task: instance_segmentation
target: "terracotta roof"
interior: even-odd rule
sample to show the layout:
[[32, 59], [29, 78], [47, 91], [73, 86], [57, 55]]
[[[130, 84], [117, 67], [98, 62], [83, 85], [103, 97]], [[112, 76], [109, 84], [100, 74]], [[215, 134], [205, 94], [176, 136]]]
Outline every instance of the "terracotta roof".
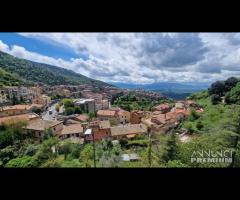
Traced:
[[185, 115], [189, 115], [190, 113], [190, 111], [185, 109], [184, 110], [182, 109], [176, 109], [176, 113], [183, 113]]
[[63, 122], [59, 121], [56, 121], [42, 120], [37, 120], [30, 122], [25, 128], [25, 129], [32, 130], [38, 130], [43, 131], [47, 129], [55, 126]]
[[12, 106], [9, 106], [3, 107], [3, 111], [12, 110], [28, 110], [32, 107], [29, 105], [16, 105]]
[[165, 124], [166, 122], [169, 118], [168, 117], [167, 119], [165, 114], [158, 114], [160, 115], [156, 115], [152, 117], [151, 122], [158, 123], [156, 124], [162, 123], [160, 124]]
[[103, 120], [105, 121], [100, 121], [99, 125], [101, 129], [110, 128], [110, 124], [109, 120]]
[[71, 134], [78, 133], [83, 133], [83, 128], [81, 124], [71, 124], [73, 125], [65, 126], [64, 125], [62, 132], [61, 130], [61, 135]]
[[44, 106], [41, 104], [31, 104], [30, 107], [30, 109], [34, 107], [42, 108]]
[[12, 116], [2, 117], [0, 119], [0, 124], [5, 123], [13, 123], [17, 121], [26, 121], [36, 118], [40, 117], [36, 114], [32, 113], [30, 114], [24, 114]]
[[114, 136], [125, 135], [134, 134], [145, 133], [147, 132], [147, 128], [146, 125], [142, 124], [130, 124], [132, 125], [126, 124], [128, 125], [118, 126], [111, 127], [111, 135]]
[[135, 134], [131, 134], [127, 135], [128, 136], [126, 137], [130, 139], [135, 137], [137, 135]]
[[155, 111], [151, 114], [156, 115], [163, 114], [159, 111]]
[[170, 108], [169, 104], [165, 103], [167, 104], [161, 104], [157, 106], [154, 107], [155, 109], [160, 110], [165, 109], [169, 109]]
[[36, 104], [26, 105], [22, 105], [18, 104], [20, 105], [8, 106], [3, 107], [3, 111], [12, 110], [29, 110], [33, 108], [33, 107], [37, 107], [41, 108], [43, 106], [40, 104]]
[[80, 121], [84, 122], [88, 121], [89, 117], [89, 116], [81, 114], [82, 115], [80, 115], [74, 118]]
[[129, 114], [131, 113], [122, 109], [121, 109], [117, 111], [117, 113], [123, 115], [125, 113], [129, 113]]
[[114, 116], [116, 112], [117, 111], [107, 110], [98, 110], [97, 115], [106, 116]]

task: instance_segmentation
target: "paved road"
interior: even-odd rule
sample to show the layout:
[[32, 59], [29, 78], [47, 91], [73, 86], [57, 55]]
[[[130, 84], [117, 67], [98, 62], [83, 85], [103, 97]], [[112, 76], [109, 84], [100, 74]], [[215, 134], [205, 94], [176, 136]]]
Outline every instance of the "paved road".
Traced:
[[[47, 109], [47, 111], [42, 114], [42, 118], [45, 120], [56, 120], [56, 115], [57, 117], [58, 113], [55, 108], [55, 106], [58, 104], [56, 103], [54, 104]], [[49, 114], [50, 109], [52, 112], [52, 114]]]

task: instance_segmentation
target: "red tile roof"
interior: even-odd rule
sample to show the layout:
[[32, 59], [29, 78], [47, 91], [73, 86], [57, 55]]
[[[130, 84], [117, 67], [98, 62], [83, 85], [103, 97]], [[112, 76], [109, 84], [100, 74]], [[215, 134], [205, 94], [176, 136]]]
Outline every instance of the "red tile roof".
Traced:
[[61, 130], [61, 135], [73, 134], [78, 133], [83, 133], [83, 128], [81, 124], [71, 124], [73, 125], [65, 126], [64, 125], [62, 132]]
[[19, 121], [26, 121], [36, 118], [40, 117], [36, 114], [30, 113], [32, 114], [24, 114], [12, 116], [2, 117], [0, 119], [0, 124], [5, 123], [13, 123]]
[[98, 110], [97, 115], [104, 116], [115, 116], [116, 112], [117, 111], [107, 110]]

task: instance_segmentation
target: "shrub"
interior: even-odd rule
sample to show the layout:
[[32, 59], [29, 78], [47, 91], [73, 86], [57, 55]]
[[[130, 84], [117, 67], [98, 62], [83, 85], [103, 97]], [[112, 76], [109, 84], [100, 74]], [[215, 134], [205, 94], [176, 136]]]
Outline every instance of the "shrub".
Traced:
[[198, 121], [196, 125], [196, 128], [199, 130], [201, 130], [204, 126], [201, 121]]
[[35, 157], [27, 156], [22, 156], [24, 157], [20, 157], [10, 160], [6, 165], [6, 167], [21, 168], [26, 168], [37, 167], [39, 163], [38, 162], [36, 158]]
[[185, 126], [185, 127], [189, 133], [193, 133], [194, 131], [193, 127], [191, 123], [187, 123]]
[[32, 112], [37, 113], [35, 114], [40, 114], [41, 113], [41, 109], [35, 106], [32, 108]]
[[211, 97], [211, 101], [213, 105], [214, 105], [218, 104], [221, 100], [221, 99], [220, 95], [217, 94], [213, 94]]
[[75, 109], [74, 113], [77, 114], [81, 114], [82, 112], [82, 111], [79, 106], [76, 106]]
[[198, 113], [197, 113], [195, 109], [191, 109], [189, 119], [190, 121], [194, 121], [198, 119], [200, 117]]
[[119, 140], [119, 145], [120, 143], [121, 147], [126, 147], [128, 143], [128, 140], [124, 138], [123, 138]]
[[80, 155], [81, 149], [81, 147], [77, 144], [72, 144], [72, 147], [71, 152], [69, 156], [70, 157], [74, 159], [78, 159]]
[[75, 113], [75, 111], [74, 107], [69, 107], [65, 108], [64, 114], [67, 115], [71, 115]]
[[26, 149], [24, 153], [26, 156], [31, 156], [35, 155], [38, 149], [38, 146], [31, 144], [26, 148]]

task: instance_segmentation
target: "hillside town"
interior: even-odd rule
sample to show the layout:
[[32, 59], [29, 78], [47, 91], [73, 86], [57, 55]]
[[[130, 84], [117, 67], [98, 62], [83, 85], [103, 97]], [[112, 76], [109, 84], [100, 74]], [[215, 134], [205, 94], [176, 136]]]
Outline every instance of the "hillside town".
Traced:
[[235, 168], [240, 166], [240, 83], [238, 59], [240, 34], [236, 33], [172, 33], [32, 33], [23, 32], [18, 33], [0, 32], [0, 168], [161, 168]]
[[[5, 87], [0, 90], [0, 124], [17, 122], [18, 121], [25, 121], [26, 125], [23, 127], [24, 133], [34, 135], [37, 140], [41, 142], [47, 131], [57, 136], [62, 140], [69, 140], [75, 143], [83, 143], [95, 140], [97, 141], [109, 138], [116, 140], [123, 138], [130, 140], [134, 138], [138, 135], [163, 134], [174, 128], [188, 116], [191, 108], [195, 108], [197, 112], [203, 112], [202, 108], [194, 102], [189, 100], [185, 101], [177, 101], [173, 106], [168, 103], [163, 103], [152, 108], [151, 111], [138, 110], [128, 111], [118, 107], [112, 107], [111, 103], [113, 99], [124, 91], [115, 87], [99, 88], [87, 85], [82, 86], [32, 87], [26, 87], [22, 86], [16, 87]], [[80, 107], [82, 114], [75, 114], [65, 115], [65, 109], [63, 104], [57, 110], [56, 107], [60, 101], [56, 98], [50, 99], [52, 97], [71, 98], [75, 107]], [[150, 92], [147, 92], [152, 98], [157, 96]], [[90, 117], [88, 113], [94, 113], [95, 117]], [[138, 95], [145, 92], [139, 90]]]

